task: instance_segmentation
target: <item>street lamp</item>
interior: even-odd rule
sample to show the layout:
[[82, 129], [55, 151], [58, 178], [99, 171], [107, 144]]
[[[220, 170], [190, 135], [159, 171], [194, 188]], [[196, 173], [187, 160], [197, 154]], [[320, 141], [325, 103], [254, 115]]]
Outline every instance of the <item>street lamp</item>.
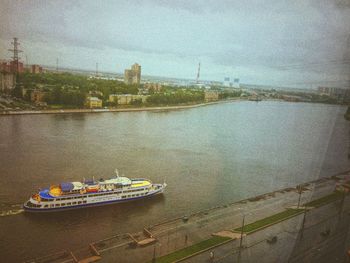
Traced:
[[299, 208], [300, 207], [300, 203], [301, 199], [302, 189], [301, 185], [299, 185], [296, 187], [299, 195], [297, 208]]
[[245, 214], [243, 214], [242, 221], [241, 231], [240, 236], [240, 242], [239, 249], [238, 258], [238, 262], [240, 262], [241, 257], [241, 253], [243, 240], [244, 222], [245, 224]]
[[[251, 213], [247, 213], [247, 214], [243, 212], [242, 213], [242, 221], [240, 237], [240, 242], [239, 246], [238, 257], [237, 262], [239, 263], [241, 259], [241, 252], [243, 245], [243, 237], [245, 222], [245, 216], [247, 215], [251, 215]], [[241, 208], [238, 209], [241, 211], [243, 211], [243, 209]]]

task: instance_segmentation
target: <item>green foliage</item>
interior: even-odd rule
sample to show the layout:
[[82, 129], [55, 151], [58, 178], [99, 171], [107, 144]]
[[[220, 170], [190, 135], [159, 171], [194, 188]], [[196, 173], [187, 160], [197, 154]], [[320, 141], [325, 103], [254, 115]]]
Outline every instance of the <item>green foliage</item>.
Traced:
[[95, 92], [95, 91], [102, 92], [104, 96], [97, 96], [106, 101], [110, 94], [138, 94], [138, 89], [137, 85], [127, 85], [124, 83], [113, 80], [97, 79], [91, 79], [84, 75], [65, 73], [48, 73], [38, 74], [24, 73], [19, 75], [19, 83], [28, 89], [33, 89], [41, 86], [43, 91], [48, 91], [49, 93], [45, 99], [48, 104], [59, 104], [68, 105], [83, 106], [85, 98], [90, 91]]
[[339, 192], [334, 192], [328, 195], [315, 200], [309, 202], [304, 205], [306, 206], [315, 207], [319, 207], [338, 200], [342, 198], [343, 197], [343, 193]]
[[138, 105], [138, 106], [142, 105], [142, 99], [135, 99], [131, 101], [130, 104], [133, 105]]
[[73, 91], [71, 90], [66, 90], [60, 87], [55, 87], [44, 99], [48, 104], [52, 104], [73, 105], [81, 107], [84, 105], [84, 104], [86, 96], [85, 93], [81, 92], [78, 90]]
[[17, 84], [14, 89], [13, 89], [11, 93], [13, 94], [11, 95], [18, 98], [22, 98], [22, 88]]
[[242, 90], [234, 90], [232, 91], [226, 91], [219, 93], [219, 99], [224, 99], [234, 97], [240, 97], [242, 93]]
[[202, 91], [188, 91], [179, 90], [168, 93], [163, 93], [165, 94], [159, 93], [153, 94], [148, 97], [147, 101], [149, 104], [158, 105], [168, 105], [185, 103], [202, 102], [204, 99], [204, 92]]
[[209, 248], [223, 243], [231, 239], [228, 237], [223, 237], [215, 236], [211, 238], [200, 242], [191, 246], [185, 248], [174, 252], [156, 259], [156, 263], [168, 263], [175, 262], [186, 257], [194, 254], [203, 250], [209, 249]]
[[[287, 210], [262, 219], [246, 225], [245, 226], [244, 225], [243, 232], [248, 233], [255, 231], [264, 227], [266, 227], [272, 224], [275, 224], [294, 216], [295, 216], [304, 212], [304, 210], [302, 209], [287, 209]], [[242, 230], [241, 226], [240, 228], [236, 228], [235, 231], [239, 232], [242, 231]]]

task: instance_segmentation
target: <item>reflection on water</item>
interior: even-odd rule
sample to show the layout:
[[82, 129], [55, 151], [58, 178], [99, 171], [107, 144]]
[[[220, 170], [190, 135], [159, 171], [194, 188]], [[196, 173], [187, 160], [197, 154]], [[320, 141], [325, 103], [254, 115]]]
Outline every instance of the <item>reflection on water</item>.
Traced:
[[106, 178], [114, 176], [114, 168], [129, 177], [145, 177], [157, 182], [167, 181], [166, 195], [136, 202], [47, 214], [34, 214], [20, 213], [16, 215], [0, 217], [0, 243], [2, 258], [17, 261], [66, 248], [72, 249], [117, 233], [139, 231], [144, 226], [185, 214], [225, 203], [231, 202], [332, 174], [349, 169], [348, 151], [349, 135], [349, 124], [343, 118], [345, 107], [315, 104], [274, 102], [234, 102], [178, 111], [48, 115], [16, 116], [1, 116], [0, 121], [0, 189], [0, 207], [2, 211], [21, 210], [10, 206], [24, 203], [35, 190], [65, 181], [74, 181], [86, 178]]

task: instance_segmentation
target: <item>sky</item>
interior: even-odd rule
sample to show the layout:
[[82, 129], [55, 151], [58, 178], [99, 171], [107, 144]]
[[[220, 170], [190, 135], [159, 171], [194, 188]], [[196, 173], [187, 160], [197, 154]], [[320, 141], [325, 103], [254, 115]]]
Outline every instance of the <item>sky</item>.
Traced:
[[197, 0], [166, 0], [102, 1], [30, 0], [0, 0], [0, 59], [10, 59], [11, 53], [7, 51], [11, 46], [11, 38], [18, 37], [23, 51], [21, 55], [23, 63], [27, 60], [29, 64], [56, 65], [56, 58], [60, 59], [58, 66], [94, 70], [97, 62], [101, 71], [120, 73], [137, 61], [142, 67], [142, 74], [167, 77], [195, 79], [199, 61], [201, 65], [200, 80], [210, 80], [223, 81], [224, 77], [237, 78], [243, 83], [309, 88], [320, 86], [350, 86], [350, 0]]

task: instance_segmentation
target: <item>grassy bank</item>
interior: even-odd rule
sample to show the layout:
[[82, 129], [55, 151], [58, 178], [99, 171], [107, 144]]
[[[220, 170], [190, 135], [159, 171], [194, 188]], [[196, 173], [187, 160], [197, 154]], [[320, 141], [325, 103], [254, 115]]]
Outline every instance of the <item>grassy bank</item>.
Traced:
[[[303, 213], [303, 209], [287, 209], [287, 210], [262, 219], [246, 225], [243, 228], [243, 232], [247, 234], [248, 234], [261, 229], [270, 225], [275, 224], [295, 216], [299, 214]], [[242, 230], [242, 227], [237, 228], [233, 230], [240, 233]]]
[[306, 205], [304, 206], [314, 207], [316, 208], [322, 206], [340, 199], [343, 197], [343, 193], [338, 191], [336, 191], [328, 195], [315, 200], [309, 202], [303, 205]]
[[222, 237], [216, 236], [209, 239], [205, 240], [193, 245], [180, 250], [174, 252], [156, 259], [156, 263], [167, 263], [174, 262], [196, 253], [210, 248], [214, 246], [219, 245], [224, 242], [230, 240], [230, 238], [226, 237]]

